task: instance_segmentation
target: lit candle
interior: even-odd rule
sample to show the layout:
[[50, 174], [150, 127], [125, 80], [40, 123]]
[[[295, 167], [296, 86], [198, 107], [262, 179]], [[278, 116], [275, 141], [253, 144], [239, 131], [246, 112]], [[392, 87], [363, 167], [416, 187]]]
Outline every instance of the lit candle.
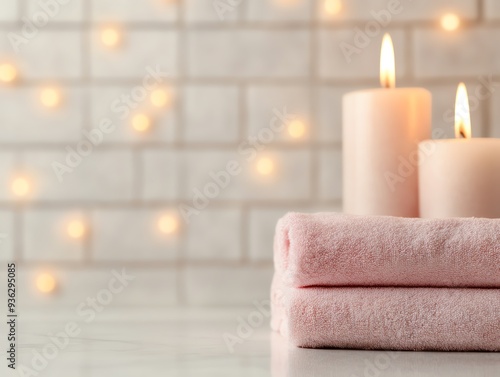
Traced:
[[419, 217], [418, 195], [418, 182], [417, 163], [412, 165], [410, 161], [418, 155], [418, 143], [431, 137], [431, 93], [423, 88], [395, 88], [395, 67], [394, 50], [390, 36], [386, 34], [383, 39], [380, 66], [380, 77], [382, 88], [358, 91], [346, 94], [343, 101], [343, 159], [344, 181], [344, 209], [346, 213], [365, 215], [383, 215], [407, 217]]
[[461, 83], [458, 87], [455, 108], [455, 129], [456, 139], [442, 140], [429, 140], [422, 143], [420, 148], [430, 152], [422, 158], [419, 171], [420, 179], [420, 211], [422, 217], [431, 218], [462, 217], [500, 218], [500, 139], [472, 138], [469, 104], [465, 85]]

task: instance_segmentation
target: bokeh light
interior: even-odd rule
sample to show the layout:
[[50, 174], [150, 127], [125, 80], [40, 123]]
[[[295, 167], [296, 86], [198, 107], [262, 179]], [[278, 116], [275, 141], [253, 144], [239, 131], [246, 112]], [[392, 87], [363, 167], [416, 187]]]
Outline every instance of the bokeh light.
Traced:
[[12, 192], [16, 197], [21, 198], [25, 197], [30, 193], [31, 189], [31, 184], [28, 178], [24, 176], [17, 176], [12, 180], [11, 187]]
[[62, 99], [62, 95], [60, 90], [58, 88], [54, 87], [46, 87], [41, 90], [40, 95], [40, 100], [43, 106], [47, 107], [52, 108], [58, 107], [61, 103]]
[[17, 68], [13, 65], [9, 63], [4, 63], [0, 64], [0, 81], [4, 83], [10, 83], [14, 82], [17, 78], [18, 77], [18, 73]]
[[442, 16], [441, 21], [441, 25], [444, 30], [448, 31], [452, 31], [456, 30], [460, 26], [461, 22], [460, 18], [457, 15], [452, 13], [449, 13]]
[[268, 176], [272, 174], [275, 170], [275, 164], [273, 160], [271, 158], [267, 157], [262, 157], [257, 160], [256, 167], [256, 169], [259, 174], [264, 176]]
[[340, 0], [324, 0], [323, 6], [326, 14], [332, 16], [338, 15], [342, 10], [342, 1]]
[[145, 132], [150, 129], [151, 125], [151, 121], [150, 117], [145, 114], [141, 113], [137, 114], [135, 114], [132, 119], [132, 127], [138, 132]]
[[104, 45], [108, 47], [116, 47], [121, 44], [122, 38], [122, 34], [120, 30], [116, 27], [109, 26], [101, 30], [101, 40]]
[[152, 91], [150, 97], [151, 103], [156, 107], [161, 108], [166, 107], [170, 104], [172, 99], [172, 95], [168, 90], [163, 88], [159, 88]]
[[170, 214], [165, 214], [160, 217], [158, 221], [158, 229], [163, 233], [168, 235], [177, 233], [179, 226], [180, 226], [178, 217], [174, 214], [172, 213], [168, 213]]
[[86, 226], [84, 221], [80, 219], [74, 219], [69, 222], [67, 226], [67, 233], [69, 237], [75, 239], [79, 239], [83, 238], [86, 232]]
[[57, 283], [55, 277], [48, 273], [42, 273], [36, 277], [36, 286], [39, 291], [46, 294], [53, 292], [56, 288]]
[[296, 119], [289, 122], [287, 130], [288, 130], [288, 134], [294, 139], [298, 139], [302, 138], [305, 134], [306, 132], [306, 126], [304, 122], [300, 120]]

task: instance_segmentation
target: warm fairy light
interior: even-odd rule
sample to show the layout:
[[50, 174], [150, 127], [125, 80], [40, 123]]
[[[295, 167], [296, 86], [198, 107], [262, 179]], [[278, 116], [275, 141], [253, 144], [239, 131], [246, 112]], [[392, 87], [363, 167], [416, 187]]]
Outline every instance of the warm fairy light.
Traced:
[[140, 132], [144, 132], [148, 130], [151, 126], [151, 120], [147, 115], [140, 113], [135, 115], [134, 115], [132, 119], [132, 126], [136, 131]]
[[46, 294], [50, 293], [54, 291], [56, 287], [56, 280], [51, 274], [47, 273], [41, 273], [36, 279], [36, 286], [39, 291]]
[[86, 229], [85, 223], [81, 220], [80, 219], [76, 219], [71, 221], [70, 221], [67, 226], [67, 232], [68, 236], [75, 239], [79, 239], [83, 237], [85, 235]]
[[380, 80], [382, 87], [387, 88], [395, 88], [395, 59], [393, 43], [390, 36], [387, 32], [383, 38], [381, 50], [380, 67]]
[[455, 106], [455, 132], [456, 138], [463, 138], [467, 139], [472, 138], [470, 113], [468, 96], [466, 87], [464, 83], [460, 83], [457, 90]]
[[274, 171], [275, 170], [275, 166], [274, 162], [271, 158], [267, 157], [262, 157], [257, 161], [256, 165], [256, 169], [259, 174], [265, 176], [271, 175]]
[[30, 181], [25, 177], [21, 176], [18, 176], [13, 179], [11, 186], [12, 191], [14, 195], [20, 198], [24, 197], [28, 195], [31, 189]]
[[173, 214], [166, 214], [162, 216], [161, 216], [159, 220], [158, 221], [158, 227], [161, 232], [165, 234], [172, 234], [176, 233], [179, 227], [179, 220], [177, 216]]
[[324, 9], [327, 14], [332, 16], [337, 15], [341, 12], [342, 8], [342, 1], [340, 0], [324, 0]]
[[40, 100], [41, 102], [45, 107], [54, 108], [60, 105], [62, 96], [60, 91], [58, 88], [52, 87], [45, 87], [47, 88], [43, 88], [40, 94]]
[[459, 17], [455, 14], [451, 13], [449, 13], [442, 16], [441, 21], [441, 25], [444, 30], [449, 31], [453, 31], [457, 29], [460, 25], [461, 21]]
[[156, 107], [160, 108], [165, 107], [171, 102], [171, 94], [168, 90], [161, 88], [160, 88], [153, 91], [152, 92], [150, 96], [151, 103]]
[[303, 121], [299, 120], [295, 119], [297, 120], [292, 120], [288, 125], [288, 132], [291, 137], [295, 139], [298, 139], [304, 136], [306, 131], [306, 126]]
[[3, 63], [1, 64], [0, 65], [0, 81], [4, 82], [5, 83], [11, 83], [15, 81], [18, 75], [18, 72], [15, 66], [9, 63]]
[[115, 47], [119, 45], [121, 41], [121, 33], [119, 29], [115, 27], [107, 27], [102, 30], [101, 35], [101, 40], [104, 45], [108, 47]]

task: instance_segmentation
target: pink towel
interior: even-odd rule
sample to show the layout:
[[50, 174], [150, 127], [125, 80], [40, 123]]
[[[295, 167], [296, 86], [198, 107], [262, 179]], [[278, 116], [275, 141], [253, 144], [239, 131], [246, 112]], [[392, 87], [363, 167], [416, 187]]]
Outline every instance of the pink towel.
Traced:
[[307, 214], [289, 213], [278, 222], [275, 240], [275, 266], [287, 285], [295, 287], [326, 286], [410, 286], [455, 287], [500, 287], [500, 219], [412, 219], [406, 218], [353, 216], [330, 213]]
[[376, 288], [286, 288], [281, 285], [279, 275], [273, 281], [272, 296], [273, 315], [272, 322], [273, 329], [279, 332], [295, 346], [311, 348], [343, 348], [405, 350], [489, 351], [500, 351], [500, 289], [430, 288], [392, 288], [388, 287]]

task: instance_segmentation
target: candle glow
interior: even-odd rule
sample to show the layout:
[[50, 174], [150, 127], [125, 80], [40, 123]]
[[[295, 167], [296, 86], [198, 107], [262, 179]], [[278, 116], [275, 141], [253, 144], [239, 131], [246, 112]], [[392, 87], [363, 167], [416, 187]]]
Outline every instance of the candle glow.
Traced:
[[456, 138], [461, 138], [468, 139], [472, 137], [471, 126], [471, 122], [469, 104], [468, 95], [466, 87], [464, 83], [460, 83], [457, 89], [456, 99], [455, 106], [455, 132]]
[[386, 33], [383, 38], [381, 50], [380, 67], [380, 82], [383, 88], [395, 88], [395, 59], [393, 43], [390, 35]]

